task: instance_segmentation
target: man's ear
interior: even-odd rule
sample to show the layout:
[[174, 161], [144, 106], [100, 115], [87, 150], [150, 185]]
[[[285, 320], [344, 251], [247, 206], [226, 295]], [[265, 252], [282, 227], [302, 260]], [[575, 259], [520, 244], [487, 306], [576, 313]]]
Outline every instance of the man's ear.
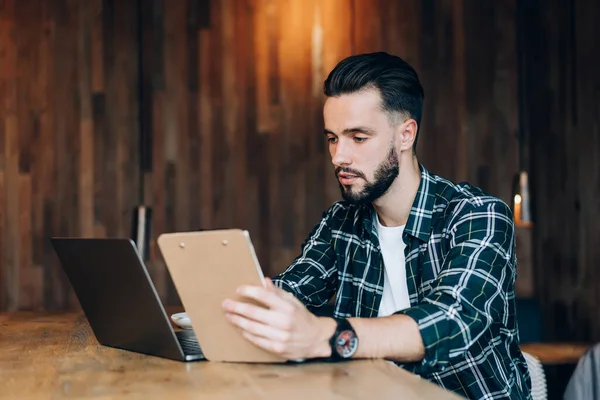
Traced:
[[398, 131], [397, 133], [399, 140], [400, 151], [412, 151], [413, 145], [416, 137], [418, 126], [414, 119], [410, 118], [398, 126]]

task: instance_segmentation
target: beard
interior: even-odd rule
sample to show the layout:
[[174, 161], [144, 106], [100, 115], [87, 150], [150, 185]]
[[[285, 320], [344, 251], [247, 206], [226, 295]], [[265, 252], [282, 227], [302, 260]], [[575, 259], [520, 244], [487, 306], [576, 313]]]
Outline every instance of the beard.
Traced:
[[362, 190], [358, 191], [353, 190], [351, 185], [345, 186], [340, 183], [338, 177], [338, 182], [343, 199], [355, 205], [370, 204], [382, 196], [387, 192], [399, 173], [398, 157], [395, 148], [392, 146], [386, 158], [377, 167], [374, 174], [374, 180], [370, 183], [362, 172], [348, 168], [339, 167], [334, 170], [337, 179], [339, 172], [344, 172], [355, 175], [365, 180], [366, 183]]

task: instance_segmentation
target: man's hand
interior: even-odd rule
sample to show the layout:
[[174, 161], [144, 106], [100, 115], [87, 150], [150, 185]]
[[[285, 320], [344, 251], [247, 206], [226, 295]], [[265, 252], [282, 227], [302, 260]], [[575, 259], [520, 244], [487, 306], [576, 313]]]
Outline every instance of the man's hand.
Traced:
[[294, 360], [321, 357], [328, 357], [331, 353], [328, 341], [335, 331], [335, 321], [330, 318], [319, 318], [306, 309], [304, 305], [291, 294], [275, 287], [271, 280], [266, 278], [266, 288], [255, 286], [243, 286], [238, 289], [238, 294], [265, 306], [266, 308], [247, 303], [226, 299], [223, 305], [228, 320], [241, 329], [243, 336], [256, 345], [266, 350], [289, 360]]

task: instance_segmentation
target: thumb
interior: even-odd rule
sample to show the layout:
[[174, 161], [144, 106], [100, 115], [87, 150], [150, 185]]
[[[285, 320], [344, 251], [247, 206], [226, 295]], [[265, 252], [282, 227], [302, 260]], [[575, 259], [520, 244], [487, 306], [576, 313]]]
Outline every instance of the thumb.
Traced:
[[286, 291], [275, 285], [270, 278], [265, 278], [265, 288], [270, 291], [275, 293], [276, 294], [280, 297], [287, 299], [294, 298], [295, 300], [295, 296], [293, 294]]
[[274, 284], [270, 278], [265, 277], [265, 288], [272, 291], [275, 291], [277, 288]]

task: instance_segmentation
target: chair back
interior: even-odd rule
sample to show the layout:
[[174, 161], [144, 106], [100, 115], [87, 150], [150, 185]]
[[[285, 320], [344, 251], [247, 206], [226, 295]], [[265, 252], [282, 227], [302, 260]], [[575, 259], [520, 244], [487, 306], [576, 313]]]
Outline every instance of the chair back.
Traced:
[[532, 386], [532, 396], [533, 400], [547, 400], [547, 384], [544, 370], [542, 365], [540, 361], [534, 356], [526, 352], [522, 352], [527, 364], [531, 380]]

